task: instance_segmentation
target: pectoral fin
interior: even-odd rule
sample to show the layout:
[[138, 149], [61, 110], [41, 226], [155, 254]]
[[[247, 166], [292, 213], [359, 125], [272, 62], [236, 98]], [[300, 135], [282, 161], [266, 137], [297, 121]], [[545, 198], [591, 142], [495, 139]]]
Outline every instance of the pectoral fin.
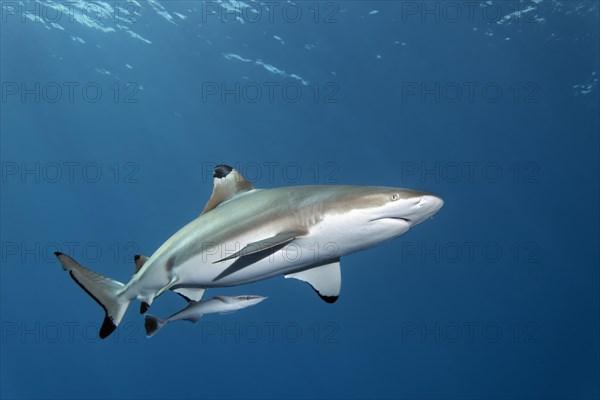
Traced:
[[297, 237], [305, 234], [307, 232], [300, 230], [292, 232], [285, 232], [263, 240], [251, 243], [246, 246], [241, 250], [230, 256], [215, 262], [216, 263], [238, 257], [239, 258], [217, 276], [213, 281], [214, 282], [245, 268], [263, 259], [280, 250]]
[[329, 261], [325, 264], [321, 264], [315, 267], [294, 273], [285, 275], [285, 278], [294, 278], [306, 282], [311, 285], [320, 297], [327, 303], [333, 303], [338, 299], [341, 288], [341, 273], [339, 259], [339, 258]]
[[187, 318], [181, 320], [183, 320], [188, 321], [193, 323], [197, 323], [203, 316], [203, 314], [196, 314], [198, 315], [191, 316]]
[[297, 230], [298, 231], [284, 232], [276, 235], [272, 237], [248, 244], [239, 251], [229, 256], [212, 263], [218, 263], [235, 258], [242, 257], [257, 253], [280, 245], [286, 244], [297, 237], [305, 234], [305, 231]]

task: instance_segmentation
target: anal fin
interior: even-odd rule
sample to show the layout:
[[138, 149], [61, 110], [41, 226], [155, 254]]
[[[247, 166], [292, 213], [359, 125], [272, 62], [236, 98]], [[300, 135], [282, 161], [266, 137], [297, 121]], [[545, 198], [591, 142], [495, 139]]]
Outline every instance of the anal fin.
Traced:
[[193, 288], [184, 287], [180, 288], [172, 289], [172, 290], [180, 295], [185, 298], [188, 302], [193, 301], [197, 301], [195, 302], [201, 301], [202, 298], [205, 292], [205, 288]]

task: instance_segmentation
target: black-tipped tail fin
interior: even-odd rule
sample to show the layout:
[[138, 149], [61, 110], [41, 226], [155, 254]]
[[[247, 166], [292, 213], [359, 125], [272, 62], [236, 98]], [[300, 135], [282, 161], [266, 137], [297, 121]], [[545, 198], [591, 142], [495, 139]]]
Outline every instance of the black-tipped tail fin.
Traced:
[[130, 302], [129, 300], [119, 298], [118, 293], [123, 289], [124, 284], [101, 275], [84, 267], [68, 256], [59, 252], [54, 253], [58, 258], [64, 270], [68, 271], [73, 280], [85, 291], [104, 309], [106, 314], [98, 335], [103, 339], [109, 336], [116, 328], [122, 319], [125, 312]]
[[115, 331], [117, 327], [113, 322], [112, 318], [107, 315], [109, 314], [106, 314], [101, 327], [99, 331], [99, 336], [102, 340], [103, 339], [107, 337]]

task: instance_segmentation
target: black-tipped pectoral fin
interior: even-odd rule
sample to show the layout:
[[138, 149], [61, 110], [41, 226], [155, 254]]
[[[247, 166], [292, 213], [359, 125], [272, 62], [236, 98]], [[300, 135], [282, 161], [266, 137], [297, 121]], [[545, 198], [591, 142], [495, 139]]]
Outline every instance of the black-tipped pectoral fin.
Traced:
[[298, 231], [282, 233], [274, 236], [273, 237], [249, 244], [235, 254], [215, 262], [216, 263], [239, 257], [235, 261], [215, 278], [213, 282], [217, 281], [257, 262], [277, 252], [297, 237], [305, 234], [305, 231], [298, 230]]
[[244, 257], [286, 244], [290, 242], [297, 237], [307, 233], [301, 229], [296, 231], [284, 232], [269, 238], [247, 244], [246, 246], [237, 252], [229, 256], [212, 263], [217, 263], [240, 257]]
[[299, 272], [285, 275], [285, 278], [294, 278], [308, 283], [326, 303], [333, 303], [338, 299], [341, 289], [341, 274], [339, 258], [337, 258]]

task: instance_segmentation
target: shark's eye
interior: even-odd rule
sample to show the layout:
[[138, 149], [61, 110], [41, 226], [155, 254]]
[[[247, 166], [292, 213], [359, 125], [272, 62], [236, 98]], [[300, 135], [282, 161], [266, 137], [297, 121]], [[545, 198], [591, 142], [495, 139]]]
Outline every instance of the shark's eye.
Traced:
[[393, 201], [397, 201], [400, 197], [398, 193], [394, 193], [390, 195], [390, 200]]

